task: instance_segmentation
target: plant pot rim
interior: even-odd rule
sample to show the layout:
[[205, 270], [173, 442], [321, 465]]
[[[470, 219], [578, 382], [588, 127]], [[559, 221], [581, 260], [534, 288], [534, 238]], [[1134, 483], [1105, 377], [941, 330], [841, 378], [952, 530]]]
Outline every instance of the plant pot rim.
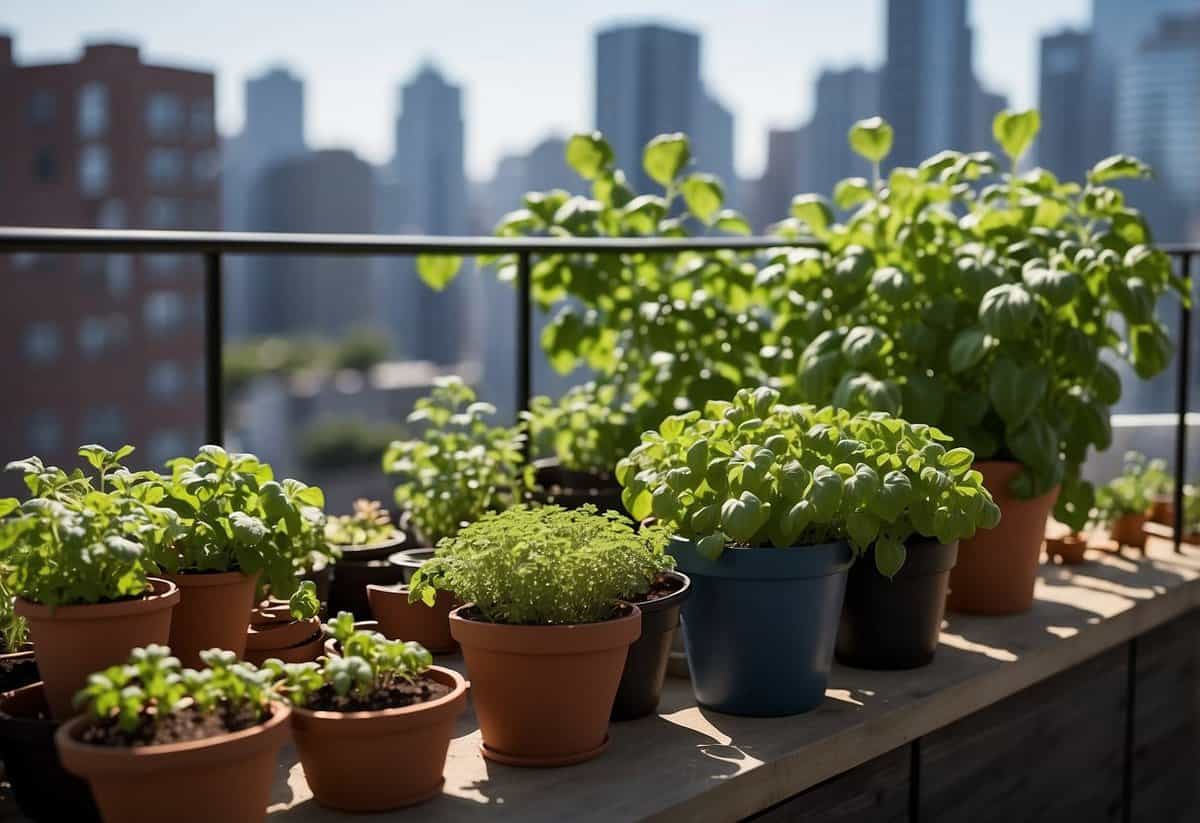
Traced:
[[[409, 568], [418, 568], [424, 564], [436, 552], [436, 548], [420, 546], [408, 548], [388, 555], [387, 562], [392, 565]], [[428, 557], [423, 560], [418, 560], [416, 556], [422, 553], [429, 553], [430, 557]]]
[[392, 537], [371, 543], [344, 545], [330, 543], [329, 545], [345, 554], [358, 552], [377, 551], [386, 548], [401, 546], [407, 541], [407, 536], [404, 532], [396, 531]]
[[55, 734], [55, 742], [65, 766], [74, 773], [89, 776], [101, 774], [138, 772], [153, 769], [194, 768], [216, 763], [227, 764], [230, 759], [227, 747], [234, 745], [252, 752], [274, 745], [275, 740], [286, 737], [291, 708], [282, 701], [271, 701], [272, 715], [260, 724], [234, 732], [191, 741], [138, 747], [117, 747], [84, 743], [76, 737], [93, 718], [87, 714], [79, 715], [61, 725]]
[[[248, 625], [246, 651], [261, 651], [273, 649], [289, 648], [302, 645], [321, 633], [321, 624], [318, 616], [304, 620], [298, 620], [265, 625], [261, 628]], [[300, 637], [304, 639], [281, 643], [280, 638], [290, 640], [294, 637]]]
[[163, 577], [183, 588], [193, 588], [228, 585], [233, 585], [243, 582], [249, 577], [256, 582], [261, 572], [246, 573], [240, 570], [221, 572], [211, 571], [182, 571], [175, 573], [164, 573]]
[[637, 605], [628, 603], [629, 613], [591, 623], [536, 625], [518, 625], [495, 623], [468, 618], [462, 615], [474, 608], [474, 603], [467, 603], [453, 610], [449, 616], [452, 637], [462, 645], [486, 648], [493, 651], [535, 655], [558, 655], [585, 654], [632, 644], [640, 636], [642, 613]]
[[[40, 680], [0, 694], [0, 740], [27, 740], [30, 734], [44, 733], [48, 729], [56, 728], [59, 724], [49, 718], [45, 695], [44, 682]], [[39, 701], [41, 705], [38, 713], [45, 716], [34, 716], [9, 713], [6, 709], [16, 702], [24, 702], [25, 700]]]
[[684, 573], [676, 570], [672, 570], [661, 574], [682, 581], [683, 585], [678, 589], [665, 596], [651, 600], [632, 600], [628, 601], [639, 608], [645, 614], [660, 611], [678, 606], [691, 595], [691, 579]]
[[768, 547], [727, 547], [715, 561], [705, 557], [696, 550], [694, 542], [674, 534], [670, 539], [670, 552], [687, 575], [758, 580], [785, 580], [823, 577], [847, 571], [852, 564], [853, 554], [847, 541], [837, 541], [784, 548]]
[[[937, 539], [914, 534], [905, 544], [906, 556], [904, 563], [893, 579], [914, 579], [949, 572], [956, 565], [959, 552], [959, 540], [943, 543]], [[879, 574], [867, 552], [856, 559], [855, 563], [871, 563], [873, 572]], [[875, 550], [871, 545], [870, 554]]]
[[62, 604], [51, 607], [19, 596], [14, 599], [14, 611], [19, 616], [36, 620], [90, 620], [123, 617], [130, 614], [173, 608], [181, 598], [180, 588], [175, 582], [165, 577], [147, 577], [151, 588], [149, 592], [134, 598], [104, 603], [80, 604]]
[[[377, 736], [383, 733], [395, 731], [394, 726], [402, 725], [410, 727], [423, 724], [409, 722], [428, 712], [433, 712], [460, 702], [464, 708], [469, 682], [459, 673], [449, 668], [433, 665], [425, 671], [440, 682], [451, 687], [450, 693], [436, 699], [403, 707], [367, 711], [343, 712], [310, 709], [299, 706], [292, 707], [292, 725], [305, 726], [312, 723], [328, 724], [333, 723], [338, 725], [340, 734], [358, 736]], [[384, 721], [393, 721], [382, 729], [377, 725]]]

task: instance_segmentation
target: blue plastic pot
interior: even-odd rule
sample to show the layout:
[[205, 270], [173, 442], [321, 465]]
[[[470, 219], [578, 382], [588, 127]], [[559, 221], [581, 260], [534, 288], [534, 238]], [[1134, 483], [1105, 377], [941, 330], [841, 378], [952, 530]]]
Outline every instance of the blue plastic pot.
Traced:
[[683, 606], [683, 630], [694, 691], [699, 704], [724, 713], [754, 716], [784, 716], [812, 710], [823, 701], [832, 661], [849, 566], [852, 556], [847, 543], [833, 543], [785, 549], [767, 548], [727, 548], [715, 562], [700, 555], [691, 542], [674, 537], [670, 549], [679, 569], [692, 579], [692, 595]]

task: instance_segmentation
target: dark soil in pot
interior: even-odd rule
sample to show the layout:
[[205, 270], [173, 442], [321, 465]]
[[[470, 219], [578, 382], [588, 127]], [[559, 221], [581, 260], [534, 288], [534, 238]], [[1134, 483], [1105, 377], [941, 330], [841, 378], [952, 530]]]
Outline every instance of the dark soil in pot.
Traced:
[[31, 644], [27, 644], [21, 651], [0, 654], [0, 694], [40, 681], [40, 677]]
[[586, 504], [595, 505], [599, 511], [614, 511], [625, 513], [621, 498], [621, 488], [611, 471], [592, 472], [567, 469], [555, 459], [535, 461], [535, 481], [539, 490], [530, 494], [531, 499], [542, 503], [558, 505], [568, 509], [574, 509]]
[[353, 550], [353, 555], [343, 546], [344, 557], [335, 564], [328, 606], [328, 614], [332, 617], [343, 611], [350, 611], [358, 619], [370, 618], [370, 609], [366, 592], [366, 585], [391, 585], [404, 582], [403, 569], [390, 563], [387, 558], [396, 552], [404, 544], [404, 538], [400, 537], [387, 543]]
[[937, 646], [945, 608], [950, 572], [957, 559], [957, 543], [942, 545], [933, 540], [909, 544], [906, 563], [891, 581], [877, 571], [872, 549], [858, 559], [849, 572], [836, 647], [836, 656], [839, 662], [859, 668], [888, 670], [917, 668], [931, 663]]
[[4, 759], [6, 775], [20, 812], [39, 823], [57, 823], [64, 820], [73, 823], [87, 823], [101, 819], [87, 782], [69, 773], [63, 768], [54, 743], [54, 735], [58, 725], [50, 720], [43, 687], [37, 683], [0, 696], [0, 754]]
[[642, 612], [642, 627], [640, 636], [629, 649], [611, 715], [613, 720], [628, 720], [652, 714], [657, 707], [662, 691], [672, 644], [680, 624], [680, 612], [683, 604], [690, 594], [690, 580], [682, 573], [670, 572], [658, 576], [645, 598], [633, 601]]

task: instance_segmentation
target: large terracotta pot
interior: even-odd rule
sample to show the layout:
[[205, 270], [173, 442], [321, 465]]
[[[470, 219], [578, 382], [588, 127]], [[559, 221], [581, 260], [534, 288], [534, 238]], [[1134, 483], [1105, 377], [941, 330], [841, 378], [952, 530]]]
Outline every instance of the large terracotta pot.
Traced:
[[1001, 521], [994, 529], [978, 531], [974, 537], [960, 542], [957, 564], [951, 572], [948, 608], [966, 613], [999, 615], [1021, 613], [1032, 607], [1041, 548], [1048, 519], [1057, 498], [1059, 487], [1041, 496], [1026, 500], [1015, 497], [1009, 490], [1009, 484], [1022, 468], [1016, 461], [977, 461], [973, 467], [983, 475], [983, 483], [1001, 510]]
[[1144, 513], [1137, 514], [1127, 514], [1120, 517], [1113, 523], [1110, 529], [1110, 537], [1120, 546], [1127, 546], [1144, 550], [1146, 542], [1146, 536], [1144, 529], [1148, 516]]
[[418, 642], [431, 652], [437, 654], [457, 652], [458, 644], [450, 633], [449, 615], [459, 604], [452, 594], [439, 591], [433, 607], [426, 606], [423, 602], [410, 603], [408, 586], [386, 586], [368, 585], [366, 590], [372, 616], [378, 621], [380, 632], [390, 639]]
[[233, 571], [209, 573], [182, 573], [167, 576], [181, 590], [181, 600], [171, 623], [170, 644], [173, 653], [185, 667], [203, 668], [200, 652], [213, 648], [230, 650], [240, 659], [244, 657], [247, 639], [247, 627], [255, 600], [255, 591], [258, 575]]
[[1052, 562], [1057, 557], [1063, 565], [1077, 565], [1085, 562], [1085, 554], [1088, 548], [1088, 540], [1085, 535], [1076, 533], [1053, 537], [1046, 537], [1045, 544], [1048, 562]]
[[111, 747], [84, 743], [78, 738], [93, 718], [83, 715], [60, 727], [54, 738], [65, 769], [88, 780], [104, 819], [110, 823], [215, 823], [238, 823], [264, 820], [279, 751], [288, 738], [290, 709], [282, 703], [272, 703], [272, 715], [260, 725], [233, 733], [186, 742], [142, 747]]
[[441, 792], [445, 762], [456, 719], [466, 708], [467, 682], [456, 671], [432, 666], [428, 675], [451, 688], [451, 693], [435, 700], [403, 708], [346, 713], [295, 708], [292, 715], [293, 736], [308, 784], [317, 803], [331, 808], [353, 812], [383, 811], [411, 805], [430, 799]]
[[60, 722], [74, 716], [73, 698], [76, 692], [83, 688], [89, 674], [127, 661], [131, 649], [153, 643], [167, 644], [172, 623], [172, 611], [181, 600], [177, 585], [167, 580], [150, 577], [151, 591], [141, 597], [107, 603], [84, 605], [61, 605], [53, 609], [18, 597], [15, 601], [15, 613], [27, 620], [39, 670], [45, 684], [46, 700], [53, 718]]
[[621, 616], [597, 623], [553, 626], [495, 624], [473, 618], [470, 604], [451, 612], [451, 632], [461, 646], [471, 682], [474, 705], [483, 740], [481, 751], [487, 759], [510, 765], [543, 767], [576, 764], [599, 755], [607, 745], [609, 717], [630, 645], [641, 635], [641, 613], [636, 606], [626, 606]]

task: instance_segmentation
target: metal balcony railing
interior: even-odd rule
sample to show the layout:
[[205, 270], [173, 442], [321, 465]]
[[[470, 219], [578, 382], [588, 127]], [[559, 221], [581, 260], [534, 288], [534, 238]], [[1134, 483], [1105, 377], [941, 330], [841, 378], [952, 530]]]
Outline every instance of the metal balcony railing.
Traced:
[[[517, 255], [517, 409], [527, 409], [531, 398], [532, 262], [537, 255], [567, 252], [598, 253], [756, 251], [779, 247], [821, 246], [818, 241], [760, 237], [642, 238], [517, 238], [334, 234], [305, 234], [0, 227], [0, 253], [107, 253], [112, 254], [167, 253], [201, 255], [205, 261], [205, 323], [206, 435], [210, 443], [223, 441], [222, 341], [222, 259], [224, 255], [416, 256], [426, 254], [460, 255], [511, 254]], [[1192, 312], [1181, 305], [1177, 345], [1174, 456], [1175, 549], [1179, 550], [1182, 527], [1188, 416]], [[1179, 274], [1190, 286], [1192, 259], [1200, 253], [1200, 244], [1163, 244], [1159, 247], [1174, 259]]]

